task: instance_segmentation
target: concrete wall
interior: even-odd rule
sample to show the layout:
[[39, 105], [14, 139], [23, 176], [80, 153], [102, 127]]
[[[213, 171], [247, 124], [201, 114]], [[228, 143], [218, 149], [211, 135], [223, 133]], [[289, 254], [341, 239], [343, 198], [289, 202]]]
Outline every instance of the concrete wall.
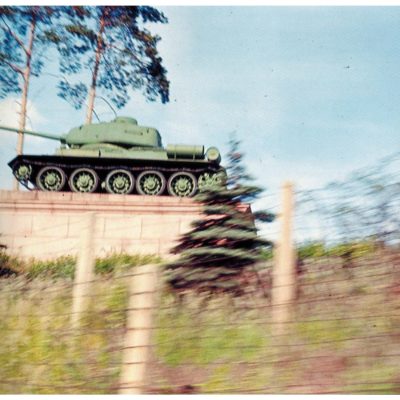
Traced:
[[77, 254], [79, 250], [80, 234], [85, 222], [84, 214], [88, 212], [96, 212], [95, 239], [95, 254], [99, 256], [114, 252], [166, 255], [179, 236], [190, 228], [190, 222], [199, 217], [200, 208], [193, 200], [162, 196], [158, 197], [129, 195], [62, 193], [55, 193], [34, 191], [26, 192], [0, 191], [0, 244], [6, 245], [10, 253], [26, 258], [31, 257], [46, 259], [68, 254]]

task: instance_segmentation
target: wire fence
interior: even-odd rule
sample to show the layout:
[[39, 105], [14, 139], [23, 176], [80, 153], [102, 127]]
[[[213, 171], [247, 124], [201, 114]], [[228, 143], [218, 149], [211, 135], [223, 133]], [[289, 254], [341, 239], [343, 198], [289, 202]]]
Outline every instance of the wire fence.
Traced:
[[[399, 159], [393, 156], [384, 160], [380, 168], [355, 174], [342, 184], [330, 185], [316, 191], [296, 191], [293, 226], [298, 255], [292, 269], [277, 271], [276, 255], [257, 265], [258, 279], [249, 280], [243, 295], [210, 297], [188, 293], [175, 295], [168, 289], [161, 263], [156, 272], [139, 265], [110, 270], [79, 281], [73, 277], [46, 276], [39, 279], [16, 277], [0, 280], [0, 330], [3, 336], [0, 351], [0, 394], [21, 394], [199, 393], [303, 394], [400, 394], [400, 259], [398, 214], [399, 196], [399, 176], [392, 164]], [[81, 286], [87, 288], [78, 295], [87, 300], [85, 310], [73, 311], [75, 289]], [[279, 205], [275, 210], [280, 215], [272, 228], [280, 235], [281, 209]], [[286, 299], [273, 294], [288, 289], [291, 294]], [[285, 318], [276, 319], [276, 312], [287, 311]], [[78, 312], [79, 326], [70, 323]], [[271, 204], [278, 204], [279, 199], [272, 195]], [[156, 281], [144, 281], [151, 275]], [[149, 263], [144, 259], [137, 264]]]
[[[333, 257], [327, 258], [316, 268], [313, 260], [308, 260], [296, 282], [297, 296], [292, 305], [294, 309], [286, 334], [276, 335], [271, 317], [272, 303], [255, 286], [245, 298], [209, 300], [195, 296], [180, 301], [166, 292], [155, 291], [161, 299], [151, 308], [156, 315], [151, 330], [149, 373], [144, 391], [150, 393], [174, 393], [180, 390], [206, 393], [399, 393], [398, 379], [400, 310], [400, 279], [399, 266], [391, 253], [381, 249], [381, 253], [358, 258], [352, 270], [346, 269]], [[1, 287], [2, 374], [0, 386], [3, 393], [114, 393], [120, 390], [119, 380], [127, 330], [127, 313], [142, 313], [143, 307], [129, 307], [129, 282], [142, 274], [133, 271], [110, 277], [97, 277], [91, 281], [90, 305], [78, 332], [70, 327], [73, 282], [54, 281], [8, 282]], [[263, 279], [268, 280], [269, 269]]]

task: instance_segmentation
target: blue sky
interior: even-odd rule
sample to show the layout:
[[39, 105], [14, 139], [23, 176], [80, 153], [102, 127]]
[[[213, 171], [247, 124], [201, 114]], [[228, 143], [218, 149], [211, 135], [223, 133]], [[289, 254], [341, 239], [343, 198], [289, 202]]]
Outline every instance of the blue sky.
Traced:
[[[156, 127], [162, 135], [164, 144], [177, 143], [215, 145], [225, 154], [229, 135], [232, 131], [241, 139], [247, 167], [267, 191], [275, 193], [283, 181], [290, 179], [301, 189], [315, 188], [344, 177], [353, 170], [370, 164], [400, 149], [400, 7], [195, 7], [160, 7], [170, 20], [168, 25], [150, 27], [162, 37], [159, 47], [171, 82], [171, 102], [166, 105], [146, 102], [139, 93], [133, 93], [131, 101], [118, 114], [136, 117], [141, 124]], [[77, 111], [56, 96], [55, 79], [48, 75], [33, 81], [30, 108], [31, 129], [61, 133], [84, 122], [85, 109]], [[11, 175], [7, 162], [15, 156], [16, 135], [0, 133], [0, 188], [11, 188]], [[57, 143], [26, 137], [25, 153], [51, 154]], [[0, 100], [0, 124], [11, 124], [16, 120], [14, 98]], [[103, 120], [113, 119], [113, 113], [99, 100], [95, 108]]]

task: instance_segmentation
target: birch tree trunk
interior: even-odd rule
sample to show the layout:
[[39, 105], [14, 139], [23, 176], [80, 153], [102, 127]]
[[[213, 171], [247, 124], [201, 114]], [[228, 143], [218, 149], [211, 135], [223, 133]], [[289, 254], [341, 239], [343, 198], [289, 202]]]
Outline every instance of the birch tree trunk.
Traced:
[[[36, 24], [36, 19], [34, 16], [30, 25], [29, 31], [28, 46], [24, 49], [26, 54], [26, 62], [22, 77], [23, 77], [23, 83], [21, 99], [21, 104], [19, 120], [19, 129], [17, 143], [17, 155], [21, 155], [23, 151], [24, 134], [23, 132], [25, 128], [26, 124], [27, 104], [29, 87], [31, 71], [31, 64], [33, 47], [35, 34]], [[17, 180], [15, 180], [14, 185], [14, 190], [19, 190], [19, 184]]]
[[103, 34], [105, 26], [105, 14], [104, 16], [105, 11], [103, 11], [100, 20], [99, 32], [97, 37], [97, 41], [95, 57], [95, 61], [93, 70], [91, 86], [89, 90], [87, 110], [85, 124], [91, 124], [93, 116], [94, 104], [96, 93], [97, 80], [99, 67], [103, 50]]

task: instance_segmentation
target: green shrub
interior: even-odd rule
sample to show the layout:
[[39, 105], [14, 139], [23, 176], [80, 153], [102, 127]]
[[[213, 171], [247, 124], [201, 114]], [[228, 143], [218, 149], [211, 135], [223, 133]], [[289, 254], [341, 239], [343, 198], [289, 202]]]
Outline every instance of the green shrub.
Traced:
[[52, 260], [48, 260], [44, 261], [32, 259], [30, 262], [27, 262], [27, 269], [26, 274], [29, 279], [33, 279], [39, 277], [64, 278], [68, 278], [72, 279], [74, 275], [75, 268], [76, 262], [76, 258], [72, 256], [62, 256]]
[[373, 254], [377, 248], [376, 243], [372, 240], [360, 240], [327, 246], [322, 242], [316, 241], [307, 242], [298, 246], [297, 251], [298, 258], [303, 260], [313, 258], [320, 258], [325, 256], [358, 258], [366, 255]]
[[327, 255], [332, 256], [336, 256], [343, 257], [347, 256], [349, 257], [358, 258], [367, 255], [373, 254], [377, 248], [376, 243], [372, 240], [361, 240], [359, 241], [355, 241], [346, 243], [342, 243], [335, 245], [331, 247], [327, 250]]
[[113, 253], [104, 257], [96, 259], [95, 268], [95, 274], [107, 274], [119, 271], [129, 270], [131, 268], [140, 265], [144, 265], [149, 263], [153, 263], [160, 262], [160, 257], [153, 255], [132, 255], [124, 253]]
[[0, 249], [0, 270], [6, 271], [7, 270], [14, 271], [15, 273], [19, 273], [23, 271], [24, 265], [24, 263], [19, 259], [6, 253], [5, 249]]
[[[4, 251], [0, 251], [0, 269], [15, 271], [16, 273], [24, 275], [29, 279], [43, 278], [64, 279], [73, 279], [74, 275], [77, 258], [71, 255], [58, 257], [54, 259], [46, 260], [31, 259], [27, 260], [23, 260], [9, 255]], [[160, 257], [153, 255], [134, 255], [123, 253], [114, 253], [100, 258], [96, 258], [95, 265], [95, 274], [101, 275], [122, 272], [136, 266], [141, 265], [160, 262]]]
[[320, 242], [308, 242], [298, 247], [297, 252], [299, 260], [300, 259], [314, 258], [318, 258], [323, 257], [326, 253], [326, 249], [324, 243]]

